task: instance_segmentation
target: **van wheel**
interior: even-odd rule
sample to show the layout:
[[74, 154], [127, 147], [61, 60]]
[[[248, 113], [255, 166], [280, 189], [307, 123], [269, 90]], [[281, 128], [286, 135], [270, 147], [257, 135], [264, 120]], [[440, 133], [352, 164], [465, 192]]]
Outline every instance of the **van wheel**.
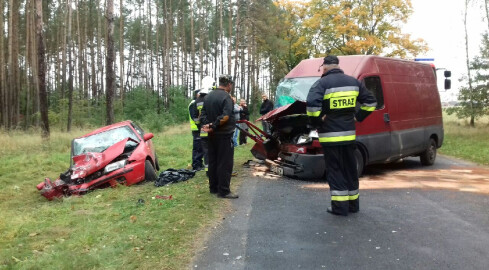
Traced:
[[428, 147], [420, 156], [420, 161], [422, 165], [426, 166], [430, 166], [434, 164], [436, 157], [437, 152], [437, 148], [436, 141], [432, 138], [430, 138], [429, 146]]
[[153, 166], [149, 160], [146, 160], [145, 163], [145, 179], [148, 181], [155, 181], [157, 178], [156, 173]]
[[354, 155], [356, 160], [357, 172], [358, 177], [361, 177], [363, 173], [365, 162], [362, 154], [360, 150], [357, 148], [356, 150], [355, 148]]

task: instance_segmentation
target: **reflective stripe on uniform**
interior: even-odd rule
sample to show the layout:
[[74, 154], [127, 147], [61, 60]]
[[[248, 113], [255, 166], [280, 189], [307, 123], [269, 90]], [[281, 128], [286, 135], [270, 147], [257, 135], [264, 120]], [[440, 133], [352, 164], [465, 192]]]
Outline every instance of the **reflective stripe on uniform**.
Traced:
[[357, 91], [346, 91], [344, 92], [337, 92], [324, 95], [324, 98], [322, 99], [327, 99], [337, 97], [354, 97], [358, 96], [359, 92]]
[[337, 142], [348, 141], [352, 141], [356, 139], [356, 134], [355, 130], [351, 130], [353, 131], [330, 132], [324, 133], [320, 133], [318, 134], [319, 138], [319, 142]]
[[331, 195], [334, 196], [342, 196], [349, 195], [349, 191], [345, 191], [331, 190]]
[[200, 137], [208, 137], [208, 133], [206, 132], [202, 132], [201, 130], [200, 135]]
[[362, 104], [362, 107], [361, 105], [360, 109], [371, 112], [372, 110], [373, 112], [376, 108], [377, 104], [376, 102], [374, 103], [366, 104]]
[[349, 198], [349, 200], [355, 200], [359, 198], [359, 194], [355, 194], [357, 195], [352, 195], [348, 196]]
[[359, 194], [359, 190], [358, 189], [356, 190], [348, 191], [348, 195], [354, 195]]
[[333, 201], [347, 201], [349, 200], [349, 196], [347, 195], [343, 196], [332, 196], [331, 199]]
[[323, 99], [327, 99], [332, 97], [349, 96], [358, 96], [359, 92], [359, 87], [357, 86], [346, 86], [344, 87], [339, 87], [327, 89], [325, 92], [324, 97]]
[[306, 108], [307, 112], [308, 117], [309, 116], [318, 117], [320, 115], [322, 108], [323, 107], [308, 107]]
[[348, 192], [347, 190], [343, 191], [335, 190], [331, 190], [331, 200], [334, 201], [348, 201], [349, 199]]
[[349, 199], [350, 200], [355, 200], [359, 198], [359, 190], [357, 189], [358, 190], [348, 191]]

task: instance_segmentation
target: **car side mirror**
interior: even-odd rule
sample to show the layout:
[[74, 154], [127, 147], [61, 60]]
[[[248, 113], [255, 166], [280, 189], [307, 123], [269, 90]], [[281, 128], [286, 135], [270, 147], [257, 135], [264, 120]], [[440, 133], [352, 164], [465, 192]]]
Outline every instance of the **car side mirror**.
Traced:
[[445, 79], [445, 88], [444, 86], [445, 90], [451, 89], [451, 80], [449, 79]]
[[451, 71], [447, 70], [444, 71], [444, 75], [446, 78], [450, 78], [451, 76]]
[[153, 138], [154, 137], [153, 133], [145, 133], [143, 137], [144, 141], [147, 141]]

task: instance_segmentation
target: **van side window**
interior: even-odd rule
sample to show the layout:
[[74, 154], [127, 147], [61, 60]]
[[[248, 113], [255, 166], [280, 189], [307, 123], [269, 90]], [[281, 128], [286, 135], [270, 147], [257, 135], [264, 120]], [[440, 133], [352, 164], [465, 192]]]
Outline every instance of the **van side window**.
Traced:
[[364, 78], [364, 82], [366, 87], [375, 97], [377, 99], [377, 103], [376, 110], [381, 109], [384, 107], [384, 100], [381, 82], [380, 77], [376, 76], [371, 76], [373, 77], [368, 77]]

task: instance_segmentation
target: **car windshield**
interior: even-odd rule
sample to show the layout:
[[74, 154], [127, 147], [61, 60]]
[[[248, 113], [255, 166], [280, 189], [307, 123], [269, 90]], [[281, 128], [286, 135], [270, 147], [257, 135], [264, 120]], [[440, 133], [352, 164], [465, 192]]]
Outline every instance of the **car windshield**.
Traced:
[[[126, 126], [124, 126], [117, 128], [113, 129], [86, 137], [73, 140], [73, 157], [84, 153], [91, 152], [95, 152], [100, 153], [116, 143], [125, 139], [130, 138], [138, 142], [140, 142], [136, 135], [130, 127]], [[133, 141], [128, 141], [126, 146], [134, 146], [139, 144]]]
[[285, 105], [290, 104], [297, 100], [302, 101], [306, 101], [307, 96], [309, 91], [311, 87], [320, 77], [301, 77], [299, 78], [287, 78], [281, 81], [277, 87], [275, 107], [280, 107]]

